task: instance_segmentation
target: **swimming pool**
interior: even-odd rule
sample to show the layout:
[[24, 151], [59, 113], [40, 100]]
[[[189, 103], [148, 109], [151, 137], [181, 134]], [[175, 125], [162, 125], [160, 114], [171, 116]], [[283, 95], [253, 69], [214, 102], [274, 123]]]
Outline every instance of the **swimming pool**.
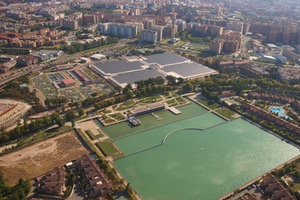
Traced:
[[286, 116], [284, 109], [283, 109], [279, 107], [270, 107], [269, 110], [270, 110], [274, 113], [278, 114], [279, 116], [287, 118], [287, 119], [290, 118], [287, 114]]

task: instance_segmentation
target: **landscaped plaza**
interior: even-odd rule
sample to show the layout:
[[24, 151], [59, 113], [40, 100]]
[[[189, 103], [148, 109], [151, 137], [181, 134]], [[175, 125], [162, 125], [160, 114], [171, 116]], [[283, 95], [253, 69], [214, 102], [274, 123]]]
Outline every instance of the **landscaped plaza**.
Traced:
[[[41, 92], [45, 99], [48, 98], [53, 98], [59, 96], [65, 97], [70, 101], [74, 102], [81, 101], [94, 95], [99, 95], [112, 92], [113, 88], [106, 83], [103, 78], [100, 77], [86, 67], [80, 67], [77, 71], [85, 78], [86, 82], [81, 79], [74, 71], [74, 68], [68, 71], [52, 72], [44, 74], [41, 74], [33, 78], [32, 79], [35, 88]], [[64, 85], [62, 82], [65, 80], [71, 80], [71, 85]]]
[[[228, 121], [196, 104], [197, 103], [176, 107], [182, 113], [176, 116], [168, 110], [160, 111], [138, 117], [141, 122], [140, 126], [133, 127], [127, 121], [104, 127], [97, 119], [93, 120], [105, 134], [110, 137], [116, 146], [123, 152], [124, 156], [114, 161], [117, 169], [131, 185], [143, 199], [216, 199], [274, 168], [299, 154], [299, 149], [264, 130], [243, 118], [239, 118]], [[159, 116], [160, 120], [153, 116]]]

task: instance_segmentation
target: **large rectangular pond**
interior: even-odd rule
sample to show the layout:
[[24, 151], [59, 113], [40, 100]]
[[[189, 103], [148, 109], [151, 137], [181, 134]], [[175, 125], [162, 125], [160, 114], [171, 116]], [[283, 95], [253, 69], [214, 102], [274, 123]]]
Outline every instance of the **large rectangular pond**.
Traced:
[[130, 127], [123, 123], [110, 127], [105, 127], [105, 131], [116, 140], [113, 140], [127, 156], [115, 161], [116, 167], [124, 177], [144, 200], [180, 200], [185, 199], [194, 200], [212, 200], [220, 197], [292, 158], [299, 154], [299, 149], [265, 131], [243, 119], [236, 119], [228, 122], [196, 105], [192, 104], [180, 108], [181, 115], [176, 116], [167, 111], [158, 112], [160, 116], [168, 116], [165, 121], [154, 121], [151, 115], [143, 116], [141, 119], [144, 127]]

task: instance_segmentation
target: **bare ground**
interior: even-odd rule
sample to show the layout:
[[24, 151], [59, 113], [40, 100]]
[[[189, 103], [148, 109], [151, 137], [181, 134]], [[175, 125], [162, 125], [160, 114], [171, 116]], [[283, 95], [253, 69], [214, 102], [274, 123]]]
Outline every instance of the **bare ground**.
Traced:
[[32, 179], [41, 175], [57, 166], [63, 165], [83, 155], [89, 153], [82, 145], [78, 139], [73, 131], [64, 134], [47, 140], [18, 151], [0, 157], [0, 170], [4, 173], [4, 177], [8, 185], [14, 185], [20, 178], [27, 179], [25, 178]]
[[91, 120], [89, 120], [87, 121], [82, 122], [78, 125], [80, 125], [82, 129], [86, 131], [89, 130], [93, 133], [92, 134], [96, 136], [100, 134], [99, 133], [97, 129], [99, 129], [99, 128], [95, 122]]

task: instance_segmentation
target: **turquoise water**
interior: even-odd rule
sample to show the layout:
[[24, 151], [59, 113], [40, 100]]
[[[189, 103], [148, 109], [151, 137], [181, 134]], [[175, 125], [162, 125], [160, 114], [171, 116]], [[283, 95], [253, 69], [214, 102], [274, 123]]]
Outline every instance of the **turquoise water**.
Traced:
[[116, 145], [125, 153], [126, 157], [114, 161], [117, 169], [144, 200], [207, 200], [216, 199], [283, 163], [299, 154], [298, 149], [243, 119], [237, 119], [230, 121], [226, 121], [196, 104], [192, 103], [178, 108], [183, 114], [175, 115], [168, 111], [155, 112], [164, 120], [158, 121], [150, 114], [139, 117], [143, 124], [137, 127], [131, 127], [127, 121], [112, 126], [104, 127], [99, 121], [94, 120], [106, 134], [111, 137]]
[[[185, 199], [194, 200], [205, 200], [216, 199], [266, 172], [299, 154], [299, 150], [293, 146], [268, 133], [247, 121], [242, 119], [238, 119], [226, 122], [211, 113], [208, 113], [197, 116], [191, 117], [181, 121], [157, 127], [153, 129], [116, 140], [115, 142], [128, 156], [115, 161], [115, 165], [120, 172], [139, 194], [144, 200], [180, 200]], [[164, 137], [170, 132], [174, 132], [165, 139], [165, 143], [138, 153], [133, 153], [154, 145], [160, 144]], [[187, 127], [200, 129], [186, 129]]]
[[201, 115], [200, 115], [189, 118], [176, 122], [161, 126], [141, 132], [142, 133], [132, 135], [127, 137], [115, 140], [114, 141], [117, 146], [122, 149], [122, 150], [126, 155], [151, 147], [155, 145], [161, 144], [163, 140], [169, 133], [174, 132], [174, 135], [178, 131], [189, 128], [196, 129], [205, 129], [225, 122], [226, 121], [212, 113], [206, 113]]
[[284, 109], [283, 109], [279, 107], [270, 107], [269, 109], [273, 112], [279, 115], [279, 116], [287, 118], [287, 119], [290, 118], [287, 114], [286, 116]]

